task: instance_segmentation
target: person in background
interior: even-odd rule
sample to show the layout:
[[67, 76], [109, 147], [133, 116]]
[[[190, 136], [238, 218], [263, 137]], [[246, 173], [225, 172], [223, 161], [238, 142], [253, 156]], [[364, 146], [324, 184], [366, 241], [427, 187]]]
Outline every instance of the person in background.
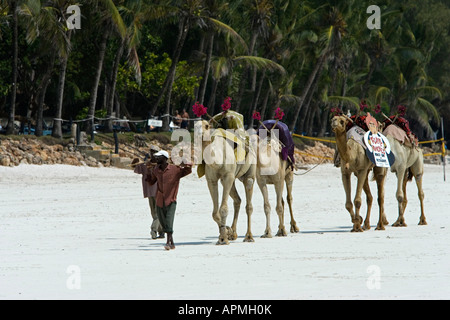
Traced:
[[177, 194], [178, 192], [180, 179], [192, 172], [192, 164], [183, 164], [180, 166], [173, 165], [168, 163], [169, 155], [167, 151], [162, 150], [154, 155], [156, 159], [157, 164], [150, 173], [148, 181], [150, 183], [157, 183], [156, 204], [156, 211], [164, 232], [167, 234], [167, 241], [164, 247], [166, 250], [175, 249], [173, 238], [173, 227], [177, 201]]
[[188, 127], [188, 123], [189, 115], [186, 110], [187, 109], [183, 109], [182, 118], [181, 125], [181, 129], [187, 129]]
[[181, 117], [177, 109], [175, 112], [174, 120], [173, 121], [176, 126], [181, 127], [182, 118]]
[[[144, 162], [140, 163], [138, 158], [133, 159], [131, 166], [134, 167], [134, 172], [142, 175], [142, 182], [143, 194], [144, 198], [148, 198], [149, 205], [152, 218], [152, 223], [150, 228], [150, 232], [152, 239], [164, 238], [164, 233], [156, 212], [156, 199], [157, 183], [151, 184], [147, 181], [151, 170], [153, 169], [156, 164], [154, 155], [160, 150], [157, 146], [153, 145], [150, 148], [150, 154], [147, 154], [146, 158]], [[147, 157], [151, 158], [147, 161]]]

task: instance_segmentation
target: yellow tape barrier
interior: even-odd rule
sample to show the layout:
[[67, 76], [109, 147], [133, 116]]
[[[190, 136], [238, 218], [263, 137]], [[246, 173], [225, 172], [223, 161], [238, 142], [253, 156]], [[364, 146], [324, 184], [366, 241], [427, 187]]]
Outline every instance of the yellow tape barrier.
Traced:
[[307, 139], [319, 141], [333, 143], [337, 143], [333, 140], [323, 139], [319, 138], [315, 138], [302, 135], [294, 134], [291, 135], [294, 136]]
[[295, 149], [295, 153], [300, 154], [305, 156], [309, 156], [323, 159], [329, 160], [333, 160], [333, 158], [320, 156], [319, 155], [315, 155], [306, 153], [296, 150]]

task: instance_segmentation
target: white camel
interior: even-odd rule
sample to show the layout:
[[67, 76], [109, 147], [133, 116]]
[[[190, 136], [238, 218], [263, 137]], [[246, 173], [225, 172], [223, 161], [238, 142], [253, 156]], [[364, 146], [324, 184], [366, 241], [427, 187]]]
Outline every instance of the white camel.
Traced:
[[266, 228], [262, 238], [272, 238], [270, 223], [271, 206], [270, 205], [267, 184], [273, 184], [276, 192], [276, 210], [279, 220], [278, 231], [275, 236], [288, 236], [284, 224], [284, 202], [283, 198], [284, 184], [286, 184], [287, 194], [287, 201], [290, 212], [290, 233], [296, 233], [300, 231], [294, 218], [292, 204], [293, 199], [292, 192], [294, 174], [289, 161], [281, 158], [281, 146], [278, 140], [274, 139], [258, 139], [258, 157], [256, 175], [257, 182], [264, 199], [264, 209], [266, 217]]
[[422, 186], [422, 180], [424, 171], [423, 164], [423, 154], [422, 150], [416, 147], [403, 144], [395, 138], [393, 130], [400, 132], [404, 131], [394, 124], [387, 126], [383, 133], [387, 138], [389, 140], [391, 149], [395, 156], [395, 161], [391, 168], [391, 172], [395, 172], [397, 177], [397, 185], [396, 196], [398, 203], [398, 220], [392, 225], [396, 227], [403, 226], [407, 226], [404, 218], [404, 214], [407, 203], [406, 184], [414, 177], [416, 182], [420, 204], [421, 213], [419, 225], [427, 225], [426, 219], [424, 213], [424, 207], [423, 203], [424, 199], [424, 194]]
[[[238, 163], [235, 157], [234, 143], [222, 135], [211, 133], [211, 127], [208, 121], [198, 121], [195, 125], [195, 133], [197, 141], [202, 141], [201, 146], [201, 151], [204, 157], [204, 172], [213, 203], [213, 210], [212, 215], [219, 228], [219, 238], [217, 244], [228, 244], [229, 240], [233, 240], [237, 239], [237, 233], [236, 229], [241, 201], [235, 186], [235, 180], [238, 179], [244, 184], [246, 197], [247, 228], [247, 232], [244, 239], [245, 242], [254, 242], [251, 230], [251, 217], [253, 210], [252, 201], [253, 188], [256, 175], [256, 160], [254, 152], [247, 152], [244, 163]], [[226, 226], [226, 220], [228, 212], [228, 208], [227, 201], [229, 196], [233, 199], [234, 205], [234, 218], [231, 228]], [[223, 189], [221, 203], [219, 207], [218, 182], [222, 183]], [[219, 132], [219, 128], [214, 132]]]

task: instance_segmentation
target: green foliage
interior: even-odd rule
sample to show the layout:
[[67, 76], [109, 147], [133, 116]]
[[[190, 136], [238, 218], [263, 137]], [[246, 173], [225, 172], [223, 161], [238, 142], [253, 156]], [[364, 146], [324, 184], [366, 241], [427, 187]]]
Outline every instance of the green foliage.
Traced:
[[[156, 102], [169, 71], [176, 49], [181, 49], [171, 95], [171, 107], [177, 109], [195, 100], [201, 80], [206, 80], [205, 103], [216, 104], [226, 96], [233, 97], [233, 108], [238, 100], [242, 102], [239, 111], [248, 119], [253, 107], [269, 115], [275, 105], [284, 109], [289, 119], [294, 117], [296, 108], [303, 103], [297, 122], [299, 131], [318, 131], [328, 126], [326, 120], [332, 107], [345, 107], [354, 112], [362, 98], [379, 105], [387, 115], [400, 104], [407, 106], [407, 117], [426, 134], [436, 129], [436, 118], [443, 116], [450, 119], [450, 2], [443, 0], [378, 0], [381, 11], [381, 30], [370, 30], [366, 28], [367, 6], [376, 3], [366, 0], [327, 1], [323, 0], [291, 1], [275, 0], [229, 1], [192, 0], [186, 1], [82, 1], [82, 29], [73, 33], [69, 43], [65, 43], [64, 6], [73, 1], [21, 2], [19, 12], [19, 52], [17, 113], [24, 116], [35, 103], [42, 77], [52, 53], [57, 54], [45, 104], [49, 106], [44, 115], [53, 117], [61, 59], [67, 51], [68, 57], [62, 118], [85, 119], [99, 59], [99, 45], [102, 35], [109, 34], [95, 109], [107, 107], [108, 95], [115, 78], [113, 72], [118, 50], [124, 39], [124, 52], [119, 64], [116, 85], [120, 105], [133, 117], [139, 117], [148, 112]], [[7, 113], [6, 98], [10, 92], [12, 75], [11, 50], [12, 43], [10, 1], [0, 1], [0, 104], [2, 117]], [[209, 77], [201, 79], [207, 62], [210, 34], [214, 34]], [[177, 48], [181, 27], [189, 29], [184, 45]], [[97, 110], [95, 116], [104, 118], [107, 110]], [[166, 101], [167, 96], [163, 96], [158, 113]], [[187, 16], [189, 24], [181, 24]], [[317, 70], [317, 77], [309, 77]]]
[[[123, 99], [126, 92], [135, 91], [140, 92], [147, 100], [151, 101], [155, 99], [162, 87], [171, 64], [171, 60], [168, 54], [164, 52], [160, 57], [154, 53], [147, 53], [141, 63], [142, 68], [141, 73], [142, 81], [140, 86], [134, 76], [134, 71], [128, 62], [124, 62], [119, 68], [117, 84], [118, 91]], [[173, 87], [172, 97], [173, 101], [178, 103], [184, 98], [194, 98], [194, 91], [199, 85], [200, 78], [191, 74], [192, 67], [185, 61], [180, 61], [177, 65], [177, 69], [175, 81]]]
[[[89, 107], [83, 107], [79, 112], [76, 117], [76, 120], [83, 120], [88, 119], [88, 115]], [[95, 113], [94, 117], [97, 118], [105, 118], [107, 114], [107, 111], [104, 109], [98, 109], [100, 110], [96, 110]]]

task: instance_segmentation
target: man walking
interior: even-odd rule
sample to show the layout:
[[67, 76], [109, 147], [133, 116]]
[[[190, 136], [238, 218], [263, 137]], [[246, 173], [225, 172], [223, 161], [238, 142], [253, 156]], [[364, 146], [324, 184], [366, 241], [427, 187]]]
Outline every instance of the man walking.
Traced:
[[156, 161], [154, 156], [160, 149], [156, 146], [152, 145], [150, 148], [150, 154], [145, 157], [149, 156], [151, 158], [146, 162], [140, 163], [138, 158], [134, 159], [131, 165], [134, 169], [134, 173], [141, 174], [142, 176], [142, 182], [143, 194], [144, 198], [148, 198], [151, 215], [153, 220], [151, 225], [150, 232], [152, 239], [164, 238], [164, 234], [163, 229], [158, 219], [156, 211], [156, 201], [157, 183], [151, 184], [147, 181], [151, 170], [156, 166]]
[[166, 250], [175, 249], [173, 238], [173, 226], [174, 220], [180, 179], [192, 172], [192, 164], [186, 164], [179, 166], [173, 165], [168, 163], [169, 156], [168, 152], [162, 150], [154, 155], [157, 164], [153, 170], [151, 170], [148, 181], [150, 183], [157, 183], [156, 202], [156, 212], [159, 220], [163, 228], [163, 231], [167, 233], [167, 242], [164, 247]]

